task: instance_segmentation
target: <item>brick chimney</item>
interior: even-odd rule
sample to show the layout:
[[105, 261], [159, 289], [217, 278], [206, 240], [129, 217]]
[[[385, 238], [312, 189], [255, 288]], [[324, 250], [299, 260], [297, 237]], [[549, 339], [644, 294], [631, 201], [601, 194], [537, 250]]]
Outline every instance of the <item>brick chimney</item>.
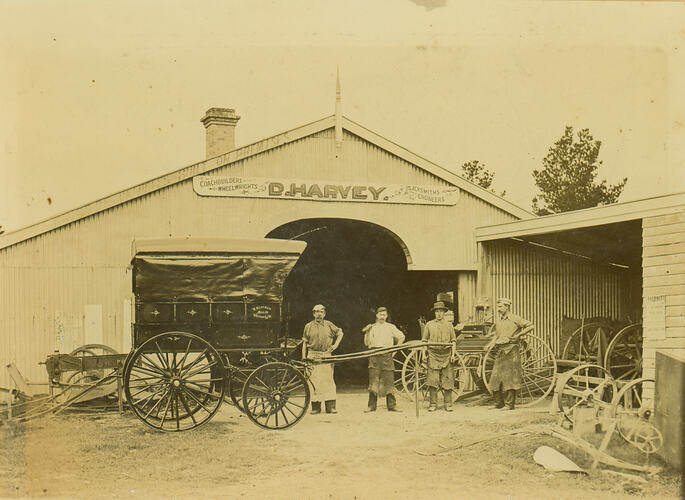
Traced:
[[206, 129], [206, 155], [207, 159], [215, 157], [235, 149], [235, 128], [240, 116], [236, 115], [234, 109], [224, 108], [209, 108], [201, 121]]

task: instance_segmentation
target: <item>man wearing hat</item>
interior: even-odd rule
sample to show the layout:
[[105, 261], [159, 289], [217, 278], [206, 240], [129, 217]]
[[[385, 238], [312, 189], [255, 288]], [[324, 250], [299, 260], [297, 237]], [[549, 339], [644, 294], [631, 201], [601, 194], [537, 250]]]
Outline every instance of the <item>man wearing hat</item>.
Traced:
[[[452, 412], [452, 392], [455, 382], [454, 368], [451, 363], [452, 346], [429, 346], [427, 350], [427, 371], [426, 384], [429, 390], [430, 407], [429, 411], [437, 411], [437, 397], [438, 389], [442, 389], [443, 397], [446, 411]], [[433, 310], [436, 318], [428, 322], [423, 329], [422, 340], [427, 342], [444, 343], [456, 342], [456, 338], [453, 325], [444, 318], [447, 307], [443, 301], [434, 302]]]
[[[376, 410], [378, 397], [386, 397], [387, 411], [399, 411], [396, 406], [396, 399], [393, 393], [394, 387], [394, 376], [393, 353], [388, 353], [369, 357], [369, 396], [367, 412], [372, 412]], [[394, 325], [387, 322], [388, 312], [386, 307], [379, 307], [376, 311], [376, 322], [363, 328], [365, 345], [370, 348], [389, 347], [403, 343], [406, 336]]]
[[[305, 325], [303, 336], [303, 358], [310, 359], [319, 359], [327, 357], [338, 347], [343, 337], [343, 331], [331, 322], [324, 319], [326, 312], [324, 305], [318, 304], [313, 307], [314, 320]], [[321, 402], [325, 402], [325, 413], [337, 413], [336, 406], [336, 386], [334, 380], [334, 367], [333, 363], [314, 364], [309, 378], [312, 396], [311, 395], [312, 415], [321, 413]]]
[[497, 313], [493, 343], [497, 346], [497, 350], [490, 383], [495, 401], [495, 408], [514, 409], [516, 393], [521, 387], [523, 376], [520, 354], [517, 341], [519, 337], [535, 328], [532, 323], [510, 312], [512, 301], [507, 298], [500, 298], [497, 302]]

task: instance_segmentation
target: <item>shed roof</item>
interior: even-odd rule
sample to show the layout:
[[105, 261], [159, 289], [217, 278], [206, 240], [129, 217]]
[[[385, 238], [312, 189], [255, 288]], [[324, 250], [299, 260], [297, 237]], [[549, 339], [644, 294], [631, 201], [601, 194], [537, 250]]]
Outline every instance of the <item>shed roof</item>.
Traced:
[[[219, 156], [202, 161], [147, 181], [55, 216], [0, 236], [0, 249], [5, 248], [37, 236], [172, 185], [276, 148], [336, 126], [336, 116], [332, 115], [319, 120], [235, 149]], [[523, 218], [531, 218], [535, 215], [516, 205], [432, 162], [410, 151], [343, 116], [341, 118], [342, 128], [355, 135], [422, 169], [516, 217]]]
[[507, 238], [529, 236], [597, 226], [640, 219], [679, 212], [685, 212], [685, 192], [670, 194], [591, 208], [506, 223], [481, 227], [476, 229], [476, 241], [488, 241]]

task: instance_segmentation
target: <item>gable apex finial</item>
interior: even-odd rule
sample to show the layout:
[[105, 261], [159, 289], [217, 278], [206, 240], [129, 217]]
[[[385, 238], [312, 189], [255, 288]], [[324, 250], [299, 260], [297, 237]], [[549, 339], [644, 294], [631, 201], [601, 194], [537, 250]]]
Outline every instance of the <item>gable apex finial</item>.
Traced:
[[342, 143], [342, 112], [341, 95], [340, 78], [340, 74], [339, 67], [337, 67], [336, 84], [335, 116], [335, 134], [336, 146], [340, 147]]

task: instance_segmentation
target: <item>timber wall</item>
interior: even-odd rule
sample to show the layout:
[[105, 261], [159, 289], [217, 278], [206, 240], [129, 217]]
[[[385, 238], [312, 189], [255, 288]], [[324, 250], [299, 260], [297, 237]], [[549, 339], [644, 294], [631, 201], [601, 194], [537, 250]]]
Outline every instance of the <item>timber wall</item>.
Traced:
[[[655, 367], [656, 351], [661, 350], [666, 351], [679, 358], [685, 357], [685, 207], [672, 214], [643, 219], [643, 376], [654, 378], [656, 372]], [[644, 389], [644, 398], [649, 401], [653, 399], [653, 390], [651, 386]]]

